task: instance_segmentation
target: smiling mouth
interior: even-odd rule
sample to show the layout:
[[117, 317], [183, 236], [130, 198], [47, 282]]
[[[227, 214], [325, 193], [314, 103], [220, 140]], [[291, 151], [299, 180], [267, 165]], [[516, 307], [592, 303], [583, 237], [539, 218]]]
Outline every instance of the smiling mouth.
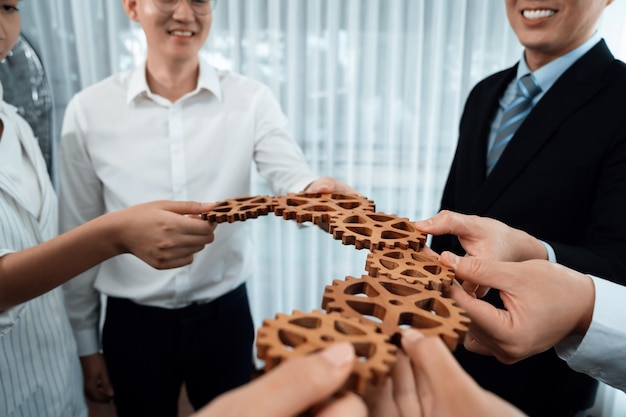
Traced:
[[177, 36], [188, 37], [192, 37], [194, 34], [195, 33], [191, 31], [187, 31], [176, 30], [172, 31], [169, 31], [170, 35]]
[[539, 10], [523, 10], [522, 13], [523, 17], [530, 20], [535, 20], [539, 19], [546, 18], [553, 16], [556, 12], [555, 10], [547, 9], [543, 9]]

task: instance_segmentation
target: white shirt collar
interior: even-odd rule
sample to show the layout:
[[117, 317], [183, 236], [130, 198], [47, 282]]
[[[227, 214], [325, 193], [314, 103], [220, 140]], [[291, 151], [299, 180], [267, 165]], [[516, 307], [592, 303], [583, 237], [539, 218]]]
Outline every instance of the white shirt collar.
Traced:
[[[203, 90], [211, 92], [218, 100], [222, 101], [222, 90], [216, 69], [209, 65], [207, 62], [200, 58], [199, 62], [200, 68], [197, 86], [195, 90], [185, 96], [193, 95]], [[130, 77], [126, 100], [129, 105], [132, 101], [141, 96], [153, 97], [147, 82], [146, 75], [146, 62], [145, 62], [130, 73]]]

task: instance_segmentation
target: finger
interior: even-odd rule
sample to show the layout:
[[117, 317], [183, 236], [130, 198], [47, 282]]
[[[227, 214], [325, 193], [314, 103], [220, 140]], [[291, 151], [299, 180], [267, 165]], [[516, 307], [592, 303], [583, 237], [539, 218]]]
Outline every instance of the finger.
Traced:
[[[172, 228], [171, 228], [170, 232], [174, 234], [177, 238], [179, 240], [186, 236], [188, 237], [197, 239], [196, 242], [202, 242], [203, 244], [210, 243], [214, 240], [214, 234], [217, 224], [209, 222], [194, 215], [186, 215], [182, 216], [176, 215], [177, 217], [168, 223]], [[194, 240], [190, 240], [190, 242], [194, 242]]]
[[360, 397], [353, 393], [347, 393], [337, 399], [332, 401], [315, 414], [316, 417], [365, 417], [368, 415], [366, 406]]
[[347, 184], [337, 180], [335, 180], [335, 183], [334, 188], [335, 186], [334, 192], [350, 195], [358, 196], [362, 195], [355, 189]]
[[84, 390], [86, 397], [90, 400], [96, 402], [102, 402], [102, 394], [99, 390], [97, 386], [89, 384], [90, 385], [85, 385]]
[[476, 339], [472, 337], [473, 338], [467, 338], [464, 342], [464, 347], [469, 351], [478, 354], [486, 356], [494, 356], [496, 353], [492, 351], [493, 350], [482, 344]]
[[482, 334], [487, 330], [491, 330], [494, 335], [499, 333], [498, 330], [503, 327], [503, 323], [506, 319], [506, 311], [499, 309], [487, 302], [477, 298], [473, 294], [469, 294], [455, 282], [450, 289], [450, 296], [460, 308], [464, 309], [471, 319], [470, 327], [476, 332]]
[[164, 260], [162, 259], [151, 259], [150, 261], [146, 261], [149, 265], [156, 269], [162, 270], [167, 269], [171, 269], [180, 267], [188, 265], [192, 263], [194, 258], [193, 255], [186, 255], [188, 256], [183, 256], [176, 258]]
[[335, 187], [334, 186], [330, 181], [325, 180], [317, 182], [314, 182], [308, 191], [310, 192], [317, 193], [329, 193], [335, 191]]
[[468, 281], [474, 284], [506, 291], [513, 285], [510, 279], [503, 279], [503, 277], [511, 277], [508, 271], [511, 267], [511, 263], [499, 262], [470, 256], [460, 257], [448, 251], [441, 253], [440, 261], [445, 265], [454, 269], [455, 276], [464, 282]]
[[476, 292], [479, 287], [480, 286], [469, 281], [464, 281], [461, 285], [462, 287], [467, 293], [476, 297]]
[[396, 406], [401, 416], [405, 416], [420, 417], [421, 413], [421, 408], [417, 393], [417, 388], [409, 357], [403, 352], [399, 352], [397, 356], [397, 361], [392, 370], [393, 390], [393, 395]]
[[[282, 364], [262, 377], [243, 387], [233, 391], [217, 399], [209, 406], [207, 415], [202, 412], [201, 416], [248, 415], [253, 415], [261, 417], [289, 417], [297, 414], [326, 399], [333, 393], [343, 386], [352, 369], [355, 357], [354, 347], [349, 343], [343, 342], [334, 345], [318, 353], [303, 357], [292, 359]], [[280, 401], [276, 400], [276, 393], [280, 393]]]
[[485, 286], [480, 286], [476, 289], [475, 293], [478, 298], [484, 298], [490, 290], [492, 288]]
[[471, 227], [468, 226], [463, 215], [447, 210], [443, 210], [431, 218], [416, 222], [415, 226], [419, 229], [433, 235], [451, 234], [462, 237], [472, 235], [473, 231]]
[[449, 392], [450, 383], [472, 386], [476, 385], [474, 381], [461, 367], [441, 339], [437, 337], [426, 337], [415, 329], [408, 329], [403, 332], [401, 341], [403, 349], [410, 358], [418, 389], [419, 399], [423, 398], [428, 399], [431, 403], [425, 404], [420, 400], [420, 405], [424, 411], [432, 407], [436, 408], [440, 406], [442, 401], [450, 401], [444, 393]]
[[179, 201], [163, 200], [158, 202], [159, 207], [165, 210], [180, 214], [201, 214], [209, 211], [213, 209], [214, 205], [213, 203], [204, 203], [192, 201]]
[[101, 403], [110, 401], [111, 396], [108, 395], [104, 388], [101, 384], [99, 380], [85, 387], [85, 393], [88, 399], [92, 401]]
[[421, 251], [424, 255], [432, 257], [438, 260], [439, 256], [440, 255], [429, 247], [428, 246], [424, 246]]
[[[403, 348], [405, 352], [410, 359], [416, 380], [416, 385], [419, 389], [422, 384], [426, 387], [435, 387], [435, 393], [439, 384], [445, 384], [445, 380], [448, 376], [446, 369], [452, 367], [447, 361], [455, 362], [452, 356], [447, 348], [439, 338], [433, 337], [426, 337], [421, 333], [414, 329], [408, 329], [403, 332], [401, 342]], [[421, 383], [422, 378], [428, 383]]]
[[393, 388], [394, 384], [391, 378], [385, 378], [385, 383], [381, 386], [372, 386], [368, 387], [364, 395], [364, 399], [368, 410], [369, 417], [399, 417], [399, 412], [396, 407], [393, 396]]

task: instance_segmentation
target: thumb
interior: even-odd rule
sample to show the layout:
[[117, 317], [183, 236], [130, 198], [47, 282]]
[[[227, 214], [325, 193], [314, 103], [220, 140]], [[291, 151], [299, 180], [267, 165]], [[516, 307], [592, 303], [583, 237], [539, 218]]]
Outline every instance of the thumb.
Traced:
[[[282, 393], [283, 401], [272, 401], [273, 407], [265, 408], [267, 416], [290, 416], [302, 411], [324, 400], [344, 384], [352, 368], [355, 355], [353, 346], [349, 343], [338, 343], [317, 354], [302, 358], [302, 361], [292, 360], [286, 363], [274, 372], [269, 374], [267, 384], [271, 385], [276, 391]], [[302, 383], [304, 379], [307, 383]]]
[[505, 273], [502, 266], [505, 263], [469, 256], [461, 257], [450, 252], [443, 252], [440, 257], [440, 261], [445, 265], [454, 269], [455, 276], [464, 282], [468, 282], [480, 286], [500, 289], [504, 289], [502, 277]]
[[481, 333], [485, 329], [496, 329], [502, 319], [501, 315], [497, 308], [491, 304], [475, 297], [469, 294], [455, 281], [451, 287], [450, 294], [456, 305], [463, 309], [471, 319], [470, 329], [477, 333]]
[[163, 201], [160, 206], [162, 209], [176, 213], [181, 214], [201, 214], [205, 213], [209, 211], [214, 207], [214, 203], [205, 203], [190, 201]]
[[[250, 407], [254, 407], [255, 415], [259, 417], [290, 417], [296, 415], [325, 400], [345, 383], [352, 369], [355, 357], [355, 352], [353, 346], [347, 342], [335, 344], [321, 352], [302, 357], [295, 358], [283, 363], [263, 376], [257, 379], [251, 383], [224, 395], [213, 401], [207, 408], [206, 413], [198, 413], [201, 417], [232, 415], [250, 415]], [[280, 401], [276, 400], [277, 392], [280, 397]]]
[[456, 378], [469, 378], [460, 367], [449, 350], [440, 338], [436, 337], [426, 337], [421, 333], [414, 329], [407, 329], [402, 334], [401, 343], [404, 351], [411, 360], [418, 389], [429, 391], [433, 394], [435, 399], [440, 396], [443, 391], [444, 387], [449, 387], [450, 377]]
[[469, 230], [468, 226], [464, 220], [465, 218], [461, 214], [446, 210], [443, 210], [431, 218], [415, 222], [415, 227], [429, 234], [435, 235], [452, 234], [458, 236], [466, 236], [470, 234], [471, 230]]

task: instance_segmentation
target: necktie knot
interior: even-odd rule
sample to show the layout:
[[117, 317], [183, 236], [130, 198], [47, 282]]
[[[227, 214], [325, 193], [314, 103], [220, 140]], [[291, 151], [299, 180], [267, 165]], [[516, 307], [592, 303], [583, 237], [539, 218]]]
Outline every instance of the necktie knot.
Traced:
[[537, 83], [534, 78], [532, 74], [526, 74], [517, 81], [518, 95], [522, 95], [528, 99], [532, 99], [541, 92], [541, 87]]

